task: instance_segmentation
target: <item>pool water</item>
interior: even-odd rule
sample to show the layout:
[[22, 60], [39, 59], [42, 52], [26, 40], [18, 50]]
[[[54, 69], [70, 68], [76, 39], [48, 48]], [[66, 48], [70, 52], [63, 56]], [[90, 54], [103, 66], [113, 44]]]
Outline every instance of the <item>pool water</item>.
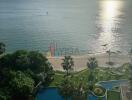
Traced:
[[114, 80], [110, 81], [105, 81], [99, 82], [97, 83], [103, 87], [108, 90], [112, 90], [113, 87], [119, 86], [124, 84], [128, 84], [128, 80]]
[[38, 94], [37, 95], [36, 100], [63, 100], [63, 99], [59, 94], [57, 90], [57, 88], [48, 88], [40, 90]]
[[[46, 88], [41, 90], [40, 90], [36, 97], [36, 100], [64, 100], [59, 94], [57, 88]], [[122, 85], [123, 84], [127, 84], [128, 82], [128, 80], [114, 80], [110, 81], [106, 81], [98, 82], [97, 84], [102, 86], [103, 87], [108, 90], [112, 90], [113, 87]], [[98, 100], [98, 97], [95, 96], [91, 94], [88, 96], [88, 100]], [[103, 96], [102, 100], [106, 100], [105, 96], [104, 98]]]
[[[36, 100], [64, 100], [59, 94], [57, 88], [48, 88], [40, 90], [36, 97]], [[99, 99], [95, 96], [91, 94], [92, 95], [89, 95], [87, 100], [97, 100]], [[105, 97], [101, 100], [106, 100]]]

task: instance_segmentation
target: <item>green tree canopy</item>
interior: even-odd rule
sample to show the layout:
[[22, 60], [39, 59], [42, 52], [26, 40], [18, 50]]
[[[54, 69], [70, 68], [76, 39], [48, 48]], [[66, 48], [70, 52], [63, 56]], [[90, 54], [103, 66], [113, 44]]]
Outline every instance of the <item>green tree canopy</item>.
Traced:
[[23, 50], [19, 50], [11, 54], [7, 54], [1, 58], [0, 59], [0, 66], [3, 68], [9, 68], [13, 70], [17, 70], [15, 71], [19, 70], [23, 71], [30, 70], [35, 74], [38, 74], [42, 72], [48, 73], [48, 74], [53, 71], [53, 69], [50, 63], [49, 63], [47, 58], [37, 51], [30, 51], [30, 52]]
[[65, 99], [63, 100], [68, 100], [68, 97], [69, 99], [72, 95], [73, 91], [73, 85], [71, 81], [66, 77], [65, 79], [64, 77], [64, 79], [60, 85], [58, 87], [59, 94]]
[[65, 100], [87, 100], [88, 92], [88, 86], [82, 82], [78, 83], [71, 81], [71, 78], [67, 77], [65, 77], [61, 84], [58, 86], [58, 90], [60, 94], [64, 99]]
[[[19, 50], [13, 53], [4, 55], [0, 57], [0, 69], [1, 67], [0, 74], [0, 88], [3, 93], [2, 96], [0, 93], [1, 98], [5, 98], [6, 95], [8, 95], [12, 97], [12, 99], [10, 100], [28, 100], [27, 97], [29, 95], [33, 93], [34, 87], [36, 87], [36, 85], [40, 85], [47, 86], [52, 80], [52, 76], [54, 73], [53, 69], [47, 58], [37, 51], [31, 51]], [[40, 83], [41, 83], [43, 84], [39, 84]], [[8, 91], [9, 93], [6, 92]], [[21, 98], [24, 97], [26, 98]], [[5, 90], [7, 91], [4, 91]]]
[[15, 99], [17, 98], [18, 100], [22, 100], [22, 98], [28, 98], [28, 97], [32, 92], [34, 88], [34, 80], [32, 78], [20, 71], [14, 72], [15, 71], [10, 71], [11, 78], [9, 82], [9, 86], [11, 91], [12, 98]]

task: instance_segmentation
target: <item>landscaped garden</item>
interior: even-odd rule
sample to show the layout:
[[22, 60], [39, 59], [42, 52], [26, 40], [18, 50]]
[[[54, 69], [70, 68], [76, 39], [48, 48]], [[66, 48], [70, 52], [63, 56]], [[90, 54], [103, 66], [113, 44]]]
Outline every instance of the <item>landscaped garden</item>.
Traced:
[[[115, 68], [110, 69], [112, 68], [104, 68], [98, 67], [100, 68], [95, 69], [94, 74], [96, 76], [94, 81], [95, 83], [99, 81], [104, 81], [113, 80], [128, 79], [128, 72], [126, 71], [122, 73], [123, 72], [120, 72], [122, 74], [118, 74], [119, 72], [119, 70], [118, 70]], [[77, 84], [78, 83], [82, 81], [87, 84], [88, 81], [89, 71], [88, 69], [84, 69], [86, 70], [81, 70], [83, 71], [73, 73], [72, 76], [75, 76], [71, 78], [74, 82], [75, 80]], [[64, 78], [65, 73], [63, 72], [56, 71], [54, 77], [53, 75], [54, 79], [50, 84], [50, 87], [56, 87], [58, 83], [59, 85]], [[126, 64], [121, 67], [125, 67], [124, 68], [128, 65]]]
[[0, 100], [36, 100], [34, 99], [41, 100], [50, 100], [54, 98], [56, 98], [56, 100], [106, 100], [120, 100], [120, 92], [119, 85], [124, 82], [127, 82], [130, 78], [130, 82], [131, 84], [132, 76], [132, 70], [131, 64], [127, 63], [117, 68], [113, 67], [106, 67], [106, 68], [98, 66], [98, 61], [93, 57], [88, 59], [87, 65], [87, 69], [77, 72], [75, 72], [71, 71], [74, 65], [73, 57], [69, 56], [65, 56], [61, 65], [63, 69], [63, 71], [54, 71], [51, 64], [50, 63], [46, 57], [41, 53], [37, 51], [31, 51], [19, 50], [15, 52], [8, 54], [3, 54], [5, 50], [5, 46], [4, 44], [0, 44], [0, 55], [1, 53], [0, 60], [0, 66], [1, 70], [0, 71]]
[[[68, 74], [68, 78], [70, 78], [70, 82], [74, 82], [73, 87], [71, 85], [71, 89], [72, 88], [77, 85], [82, 84], [88, 87], [90, 88], [88, 89], [93, 88], [89, 91], [93, 91], [92, 93], [94, 94], [91, 94], [93, 95], [89, 94], [88, 99], [91, 100], [95, 100], [99, 99], [102, 100], [106, 100], [106, 94], [107, 96], [107, 100], [120, 100], [121, 96], [120, 97], [119, 85], [120, 83], [125, 82], [127, 81], [128, 77], [128, 72], [129, 64], [125, 64], [119, 68], [106, 68], [98, 67], [94, 69], [93, 68], [91, 73], [91, 69], [86, 69], [79, 72], [75, 72], [70, 74], [69, 76]], [[57, 87], [64, 81], [67, 74], [64, 72], [56, 71], [54, 77], [53, 75], [54, 79], [49, 86], [50, 87]], [[104, 84], [104, 86], [107, 90], [108, 88], [107, 93], [104, 88], [103, 90], [103, 85], [100, 87], [93, 84], [103, 81], [106, 81], [106, 87]], [[92, 80], [92, 84], [93, 86], [91, 88], [90, 84], [90, 80]], [[64, 88], [64, 86], [62, 86], [62, 90], [61, 90], [62, 92]], [[118, 84], [118, 87], [116, 88], [113, 86], [117, 86]], [[114, 81], [109, 81], [111, 80], [116, 80]], [[66, 91], [67, 89], [67, 87], [66, 86], [66, 90], [63, 91]], [[68, 90], [70, 91], [70, 87]], [[71, 96], [68, 94], [67, 94], [67, 95]], [[91, 74], [92, 72], [92, 76]], [[63, 93], [62, 95], [64, 95]], [[60, 100], [62, 100], [61, 98]], [[81, 98], [80, 100], [82, 100]]]

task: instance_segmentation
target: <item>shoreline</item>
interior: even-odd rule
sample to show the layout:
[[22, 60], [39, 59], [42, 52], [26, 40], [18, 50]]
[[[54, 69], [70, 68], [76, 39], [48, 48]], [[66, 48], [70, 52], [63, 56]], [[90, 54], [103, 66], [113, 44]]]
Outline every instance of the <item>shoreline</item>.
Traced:
[[[97, 59], [99, 67], [119, 67], [125, 63], [131, 62], [130, 61], [130, 55], [120, 54], [112, 54], [110, 58], [111, 58], [111, 61], [115, 63], [113, 66], [111, 66], [105, 63], [108, 62], [109, 57], [107, 53], [97, 53], [99, 54], [94, 54], [78, 55], [74, 55], [70, 56], [72, 57], [74, 62], [74, 66], [73, 71], [80, 71], [86, 69], [87, 67], [88, 58], [93, 57], [95, 57]], [[49, 61], [52, 65], [54, 70], [64, 71], [61, 65], [62, 61], [62, 58], [63, 60], [64, 56], [57, 56], [55, 57], [47, 57]]]

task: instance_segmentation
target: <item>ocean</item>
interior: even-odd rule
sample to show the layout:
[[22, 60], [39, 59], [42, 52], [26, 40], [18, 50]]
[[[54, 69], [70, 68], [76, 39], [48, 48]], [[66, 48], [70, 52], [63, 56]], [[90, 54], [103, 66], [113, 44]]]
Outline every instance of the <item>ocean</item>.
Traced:
[[38, 50], [42, 52], [47, 52], [54, 49], [57, 51], [61, 51], [73, 53], [77, 52], [80, 53], [101, 53], [106, 51], [110, 49], [111, 51], [116, 52], [127, 53], [132, 47], [132, 13], [131, 9], [132, 5], [132, 0], [0, 0], [0, 42], [4, 42], [6, 44], [7, 52], [11, 52], [22, 49], [29, 50]]

